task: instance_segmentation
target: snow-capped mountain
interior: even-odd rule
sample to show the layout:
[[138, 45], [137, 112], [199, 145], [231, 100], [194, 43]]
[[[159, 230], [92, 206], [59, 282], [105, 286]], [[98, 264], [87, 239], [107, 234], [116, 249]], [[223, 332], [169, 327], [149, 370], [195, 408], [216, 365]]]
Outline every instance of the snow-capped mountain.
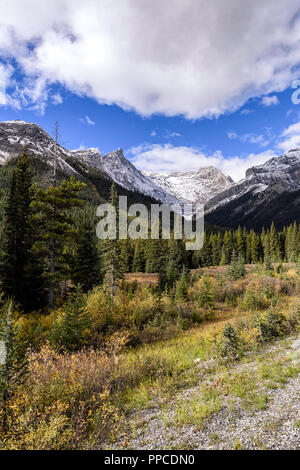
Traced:
[[[220, 226], [235, 227], [239, 225], [256, 228], [270, 225], [273, 219], [278, 226], [287, 224], [295, 220], [300, 223], [300, 148], [293, 149], [282, 156], [273, 158], [264, 164], [248, 169], [244, 179], [236, 183], [214, 167], [208, 167], [189, 172], [162, 174], [141, 172], [131, 162], [126, 159], [121, 149], [102, 156], [97, 148], [71, 151], [57, 144], [57, 167], [61, 170], [63, 175], [75, 175], [92, 185], [96, 184], [99, 196], [106, 190], [106, 196], [112, 180], [128, 191], [136, 192], [138, 202], [140, 194], [170, 205], [191, 202], [204, 203], [206, 211], [206, 222]], [[30, 154], [42, 157], [50, 171], [54, 161], [55, 142], [40, 126], [23, 121], [0, 121], [0, 166], [5, 164], [11, 159], [18, 156], [26, 145]], [[50, 177], [48, 169], [43, 181]]]
[[[48, 164], [53, 165], [55, 152], [55, 142], [41, 127], [35, 124], [22, 121], [5, 121], [0, 123], [0, 165], [2, 165], [12, 158], [17, 157], [22, 151], [25, 145], [27, 147], [29, 154], [38, 155], [46, 159]], [[76, 171], [67, 163], [66, 159], [72, 157], [72, 153], [59, 145], [57, 145], [57, 166], [63, 170], [70, 174], [76, 174]]]
[[228, 189], [218, 194], [209, 201], [206, 208], [207, 216], [207, 220], [212, 223], [230, 227], [235, 227], [239, 225], [244, 225], [250, 227], [267, 226], [273, 221], [279, 225], [289, 223], [293, 220], [300, 221], [300, 148], [296, 148], [291, 150], [282, 156], [273, 158], [264, 164], [248, 169], [245, 178], [233, 185]]
[[[170, 205], [175, 204], [181, 203], [174, 195], [168, 193], [158, 186], [149, 178], [144, 175], [131, 164], [124, 156], [123, 151], [119, 149], [106, 155], [102, 156], [97, 148], [93, 148], [85, 150], [77, 150], [71, 151], [57, 144], [57, 166], [66, 173], [72, 175], [77, 173], [75, 163], [79, 161], [85, 164], [84, 172], [86, 177], [90, 168], [95, 169], [106, 175], [121, 186], [130, 191], [134, 191]], [[53, 165], [55, 152], [55, 143], [51, 136], [39, 126], [35, 124], [22, 121], [5, 121], [0, 123], [0, 165], [2, 165], [12, 158], [17, 157], [26, 145], [29, 153], [44, 158], [48, 164]]]
[[169, 205], [176, 204], [181, 204], [181, 201], [175, 196], [177, 195], [170, 194], [137, 169], [130, 161], [125, 158], [122, 148], [103, 156], [100, 153], [98, 149], [88, 149], [86, 150], [79, 150], [71, 152], [74, 156], [84, 161], [94, 168], [98, 169], [106, 174], [114, 181], [127, 190], [134, 191], [150, 196], [157, 200]]
[[158, 173], [142, 172], [147, 176], [152, 179], [155, 183], [169, 193], [174, 195], [184, 202], [205, 204], [213, 197], [217, 194], [232, 186], [233, 182], [231, 178], [225, 175], [219, 170], [212, 166], [204, 167], [197, 170], [186, 172], [164, 173]]

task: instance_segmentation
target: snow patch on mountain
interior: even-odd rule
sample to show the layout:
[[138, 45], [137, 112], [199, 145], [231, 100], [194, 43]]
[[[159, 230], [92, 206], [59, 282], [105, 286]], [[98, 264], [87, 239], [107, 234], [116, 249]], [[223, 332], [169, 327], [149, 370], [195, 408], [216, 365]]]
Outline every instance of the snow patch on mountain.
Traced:
[[209, 201], [206, 209], [206, 213], [210, 213], [234, 200], [243, 198], [245, 195], [250, 194], [253, 196], [263, 193], [273, 187], [275, 194], [286, 191], [292, 192], [300, 189], [300, 148], [291, 149], [291, 150], [279, 157], [274, 157], [265, 163], [261, 165], [250, 168], [246, 171], [246, 177], [242, 180], [236, 183], [230, 188], [218, 194]]
[[126, 189], [131, 191], [135, 191], [149, 196], [170, 206], [174, 204], [182, 205], [181, 201], [174, 195], [170, 194], [137, 169], [124, 155], [123, 150], [120, 148], [103, 156], [100, 153], [98, 149], [92, 148], [91, 149], [71, 151], [71, 153], [76, 157], [83, 160], [91, 166], [105, 173], [115, 182]]
[[232, 186], [233, 182], [231, 178], [225, 175], [215, 167], [210, 166], [208, 167], [204, 167], [197, 170], [186, 172], [164, 173], [156, 173], [144, 172], [142, 173], [152, 179], [155, 183], [166, 191], [175, 196], [184, 202], [191, 203], [197, 203], [204, 204], [215, 195]]

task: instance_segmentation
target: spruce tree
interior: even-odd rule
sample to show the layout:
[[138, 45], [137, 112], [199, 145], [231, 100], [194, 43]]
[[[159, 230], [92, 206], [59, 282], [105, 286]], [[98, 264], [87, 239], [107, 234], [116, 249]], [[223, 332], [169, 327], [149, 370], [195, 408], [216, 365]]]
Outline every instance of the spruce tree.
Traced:
[[30, 166], [28, 160], [26, 148], [18, 159], [16, 169], [13, 174], [8, 196], [4, 211], [4, 217], [0, 248], [0, 276], [1, 286], [3, 291], [7, 297], [13, 297], [20, 305], [26, 309], [32, 304], [33, 296], [35, 299], [37, 309], [40, 305], [40, 295], [42, 290], [41, 271], [37, 258], [34, 256], [32, 248], [34, 243], [35, 229], [32, 225], [31, 212], [31, 204], [33, 196], [31, 173]]
[[264, 262], [265, 270], [268, 271], [272, 271], [272, 263], [270, 245], [270, 235], [268, 234], [266, 234], [264, 238]]
[[54, 345], [67, 350], [72, 351], [79, 350], [84, 344], [89, 335], [91, 324], [89, 315], [85, 308], [86, 304], [86, 296], [82, 293], [82, 289], [80, 285], [76, 286], [65, 307], [65, 310], [61, 318], [59, 318], [53, 330], [51, 340]]
[[242, 255], [240, 253], [239, 255], [234, 251], [232, 255], [232, 259], [230, 265], [228, 269], [228, 274], [233, 280], [237, 280], [243, 277], [244, 277], [245, 273], [244, 259]]
[[188, 289], [190, 281], [190, 276], [188, 270], [184, 267], [181, 274], [176, 286], [176, 291], [175, 298], [181, 300], [186, 300], [188, 296]]
[[144, 245], [143, 241], [144, 240], [138, 239], [135, 244], [134, 256], [133, 261], [132, 272], [136, 273], [139, 272], [144, 272], [145, 268]]
[[77, 228], [78, 232], [74, 257], [72, 263], [72, 281], [76, 284], [80, 284], [83, 291], [87, 292], [102, 282], [103, 278], [100, 253], [97, 245], [98, 241], [95, 231], [95, 226], [96, 225], [87, 220], [80, 223]]
[[83, 183], [76, 181], [73, 177], [68, 181], [64, 180], [59, 186], [51, 186], [44, 190], [38, 188], [36, 191], [36, 197], [32, 203], [32, 207], [34, 211], [34, 216], [33, 220], [38, 231], [39, 239], [34, 246], [36, 253], [43, 259], [44, 265], [44, 276], [48, 284], [48, 303], [51, 308], [54, 306], [56, 295], [59, 289], [60, 281], [71, 278], [71, 272], [72, 260], [71, 255], [75, 242], [78, 238], [78, 233], [73, 223], [71, 216], [71, 210], [77, 207], [81, 207], [86, 203], [79, 196], [79, 192], [87, 186]]
[[108, 285], [111, 299], [115, 297], [117, 290], [120, 286], [120, 282], [124, 277], [124, 269], [120, 253], [119, 228], [119, 209], [118, 196], [114, 182], [111, 187], [111, 191], [110, 202], [115, 208], [116, 212], [116, 239], [112, 240], [107, 240], [105, 244], [106, 252], [105, 250], [106, 272]]
[[213, 286], [211, 280], [208, 276], [204, 276], [201, 283], [200, 287], [200, 291], [199, 291], [197, 300], [200, 307], [205, 307], [212, 310], [214, 308], [215, 300], [215, 294]]

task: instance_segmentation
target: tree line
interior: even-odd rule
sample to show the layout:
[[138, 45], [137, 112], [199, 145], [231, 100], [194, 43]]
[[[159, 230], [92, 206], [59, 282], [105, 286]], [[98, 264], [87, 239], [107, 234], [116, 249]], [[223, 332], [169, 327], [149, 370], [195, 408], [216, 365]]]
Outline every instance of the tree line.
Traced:
[[[204, 244], [201, 250], [192, 252], [186, 251], [184, 240], [176, 240], [171, 236], [170, 240], [113, 240], [99, 241], [96, 236], [96, 224], [95, 207], [87, 202], [85, 193], [86, 185], [72, 177], [59, 183], [54, 182], [44, 190], [32, 182], [32, 171], [26, 149], [24, 149], [17, 162], [5, 201], [1, 229], [0, 252], [0, 289], [5, 298], [12, 298], [26, 311], [41, 309], [48, 307], [53, 308], [58, 302], [63, 301], [74, 286], [79, 286], [84, 293], [106, 281], [112, 298], [119, 287], [126, 272], [159, 273], [157, 290], [162, 291], [166, 286], [173, 286], [178, 279], [182, 279], [182, 289], [185, 290], [186, 274], [189, 269], [214, 265], [228, 265], [236, 258], [246, 263], [297, 261], [300, 253], [300, 228], [296, 223], [277, 231], [273, 223], [269, 229], [262, 229], [260, 234], [240, 227], [236, 230], [223, 230], [209, 227], [204, 234]], [[110, 201], [118, 211], [118, 196], [115, 184], [112, 183]]]

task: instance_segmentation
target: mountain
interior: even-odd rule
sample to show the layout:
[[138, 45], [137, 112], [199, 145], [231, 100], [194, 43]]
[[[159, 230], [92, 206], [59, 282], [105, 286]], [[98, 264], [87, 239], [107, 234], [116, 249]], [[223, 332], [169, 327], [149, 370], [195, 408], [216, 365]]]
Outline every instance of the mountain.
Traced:
[[[6, 163], [11, 159], [17, 157], [22, 151], [25, 145], [27, 146], [29, 154], [42, 156], [46, 160], [48, 164], [53, 165], [55, 149], [55, 142], [41, 127], [35, 124], [22, 121], [5, 121], [0, 123], [0, 164], [2, 165]], [[57, 167], [70, 174], [74, 174], [77, 172], [65, 160], [73, 155], [58, 144], [57, 149]]]
[[[101, 196], [101, 182], [105, 189], [105, 197], [107, 197], [107, 185], [114, 181], [121, 188], [126, 189], [118, 192], [126, 196], [128, 192], [139, 193], [142, 198], [134, 197], [136, 202], [144, 197], [152, 198], [153, 202], [159, 201], [170, 205], [181, 202], [175, 196], [169, 194], [135, 168], [125, 157], [121, 148], [102, 157], [97, 147], [85, 150], [69, 150], [57, 144], [57, 167], [62, 176], [75, 176], [81, 179], [86, 179], [91, 183], [96, 185]], [[19, 155], [26, 145], [29, 154], [42, 160], [47, 166], [47, 176], [50, 180], [55, 154], [55, 141], [39, 125], [22, 121], [5, 121], [0, 123], [0, 165], [4, 165]], [[99, 185], [95, 184], [95, 179], [100, 181]]]
[[205, 204], [215, 195], [229, 188], [234, 184], [230, 177], [226, 176], [219, 170], [212, 166], [200, 168], [197, 170], [186, 172], [164, 173], [158, 173], [142, 172], [147, 176], [152, 179], [155, 183], [169, 193], [174, 195], [182, 201], [190, 203], [192, 202], [196, 203]]
[[218, 194], [209, 201], [206, 207], [206, 221], [213, 224], [235, 228], [239, 225], [255, 229], [263, 226], [268, 227], [273, 221], [279, 227], [286, 225], [294, 221], [300, 222], [300, 148], [295, 148], [280, 157], [274, 157], [264, 164], [248, 169], [245, 178], [224, 191]]
[[[91, 204], [97, 204], [108, 200], [112, 181], [116, 183], [119, 194], [127, 195], [129, 204], [140, 202], [148, 205], [159, 201], [171, 205], [186, 202], [194, 202], [205, 203], [206, 223], [219, 226], [235, 228], [239, 225], [249, 228], [259, 229], [263, 226], [268, 227], [273, 220], [278, 228], [294, 221], [300, 222], [300, 148], [293, 149], [282, 156], [273, 158], [264, 164], [248, 169], [244, 179], [236, 183], [214, 167], [205, 167], [194, 171], [163, 174], [141, 172], [131, 162], [126, 159], [121, 149], [102, 156], [97, 148], [82, 150], [69, 150], [57, 144], [57, 179], [61, 180], [67, 177], [74, 176], [87, 184], [85, 196]], [[26, 145], [31, 158], [35, 181], [46, 187], [51, 181], [55, 151], [55, 142], [39, 125], [22, 121], [0, 121], [0, 189], [7, 189], [16, 159]]]
[[84, 161], [94, 168], [98, 169], [110, 177], [114, 181], [124, 188], [131, 191], [135, 191], [149, 196], [168, 205], [177, 204], [181, 204], [181, 201], [173, 194], [171, 194], [163, 188], [156, 184], [153, 180], [142, 173], [128, 160], [124, 156], [122, 148], [102, 156], [98, 149], [92, 149], [71, 151], [72, 155]]
[[[33, 180], [41, 186], [46, 187], [51, 183], [51, 179], [53, 175], [53, 165], [55, 153], [55, 143], [48, 133], [39, 126], [35, 124], [22, 121], [6, 121], [0, 123], [0, 189], [5, 191], [8, 189], [17, 158], [20, 154], [25, 146], [27, 146], [28, 152], [33, 173]], [[105, 171], [98, 168], [95, 163], [99, 158], [99, 153], [98, 149], [93, 149], [74, 152], [68, 150], [61, 145], [57, 145], [57, 181], [60, 181], [71, 176], [86, 183], [87, 188], [82, 197], [86, 198], [93, 206], [109, 200], [111, 185], [113, 180]], [[158, 201], [145, 193], [138, 193], [134, 187], [132, 190], [127, 189], [116, 183], [118, 193], [128, 197], [128, 203], [131, 204], [139, 202], [148, 205]], [[4, 199], [0, 198], [0, 218]]]

